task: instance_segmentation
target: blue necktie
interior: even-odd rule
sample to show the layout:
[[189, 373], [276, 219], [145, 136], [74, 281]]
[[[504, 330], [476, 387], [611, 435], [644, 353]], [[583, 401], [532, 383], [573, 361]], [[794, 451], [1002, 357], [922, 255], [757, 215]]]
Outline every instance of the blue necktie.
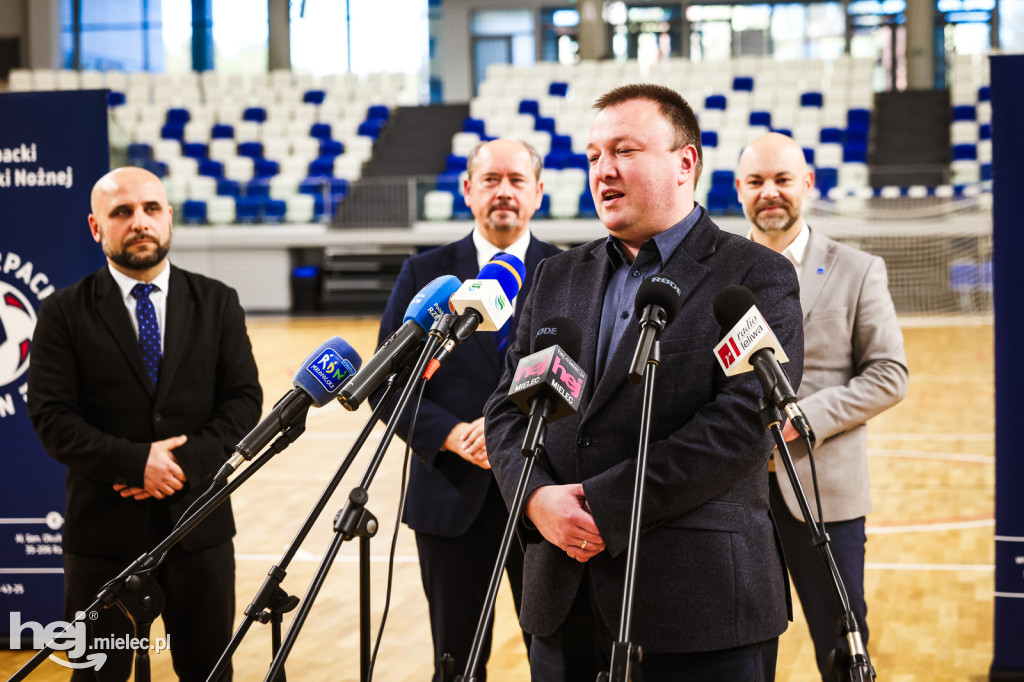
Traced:
[[153, 284], [137, 283], [130, 292], [136, 299], [136, 315], [139, 332], [139, 342], [146, 371], [154, 391], [157, 386], [161, 361], [161, 350], [160, 331], [154, 306], [149, 297], [152, 291], [157, 287]]

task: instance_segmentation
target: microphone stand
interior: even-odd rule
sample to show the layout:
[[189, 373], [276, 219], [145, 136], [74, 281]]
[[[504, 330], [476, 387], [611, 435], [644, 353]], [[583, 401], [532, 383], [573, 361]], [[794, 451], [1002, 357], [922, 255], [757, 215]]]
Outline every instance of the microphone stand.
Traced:
[[[829, 546], [829, 537], [824, 528], [824, 523], [816, 524], [784, 438], [782, 434], [783, 415], [776, 405], [765, 396], [759, 399], [759, 412], [763, 424], [772, 434], [789, 479], [823, 567], [829, 576], [835, 602], [840, 614], [841, 635], [846, 641], [849, 650], [832, 651], [832, 673], [849, 682], [872, 682], [876, 676], [861, 638], [855, 617], [850, 607], [848, 594], [843, 583]], [[811, 443], [808, 437], [807, 442], [809, 454], [811, 451]]]
[[[76, 619], [17, 671], [7, 682], [19, 682], [37, 668], [48, 655], [56, 650], [56, 640], [69, 634], [77, 624], [83, 623], [88, 614], [116, 604], [137, 626], [147, 631], [149, 626], [161, 612], [164, 604], [164, 596], [151, 573], [158, 565], [162, 556], [227, 499], [231, 493], [261, 468], [275, 455], [286, 448], [305, 431], [305, 416], [285, 429], [260, 457], [254, 460], [243, 472], [226, 484], [213, 484], [202, 496], [214, 491], [213, 495], [193, 512], [187, 519], [180, 520], [171, 533], [152, 550], [143, 554], [98, 592], [94, 602], [76, 614]], [[136, 682], [149, 682], [148, 652], [143, 655], [137, 653], [136, 660], [142, 665], [136, 671]]]
[[[281, 645], [281, 627], [284, 613], [290, 612], [298, 605], [299, 599], [286, 593], [280, 586], [287, 574], [287, 568], [323, 510], [382, 414], [387, 409], [395, 392], [404, 382], [409, 370], [393, 374], [379, 402], [351, 447], [348, 454], [327, 485], [294, 538], [287, 548], [280, 562], [269, 569], [268, 576], [251, 602], [244, 611], [245, 616], [206, 682], [216, 682], [223, 674], [236, 650], [254, 622], [271, 623], [272, 646], [271, 655], [276, 657]], [[369, 604], [364, 610], [361, 600], [360, 619], [361, 651], [369, 651]], [[286, 674], [282, 671], [279, 679], [284, 682]]]
[[[660, 362], [660, 342], [656, 336], [649, 347], [639, 347], [633, 361], [633, 368], [638, 366], [638, 357], [647, 352], [645, 364], [646, 371], [641, 370], [644, 381], [640, 436], [626, 560], [626, 569], [618, 635], [617, 640], [613, 643], [609, 671], [598, 673], [597, 682], [631, 682], [633, 664], [642, 661], [642, 648], [630, 641], [637, 565], [644, 485], [646, 475], [648, 450], [652, 415], [656, 370]], [[665, 327], [663, 323], [658, 333]]]
[[[490, 626], [498, 590], [507, 561], [516, 527], [522, 515], [528, 483], [537, 457], [544, 453], [547, 420], [554, 408], [554, 403], [545, 399], [543, 392], [538, 392], [530, 401], [530, 427], [525, 435], [521, 453], [526, 459], [512, 502], [509, 515], [499, 548], [499, 552], [491, 575], [487, 591], [470, 650], [464, 674], [456, 677], [454, 682], [477, 682], [476, 673], [486, 632]], [[541, 419], [534, 419], [538, 414]]]
[[[412, 371], [411, 378], [400, 394], [392, 419], [388, 422], [383, 436], [358, 486], [352, 489], [345, 505], [337, 514], [334, 521], [335, 535], [323, 558], [289, 629], [269, 668], [264, 682], [272, 682], [283, 679], [280, 675], [314, 602], [343, 543], [359, 536], [360, 568], [359, 582], [361, 615], [369, 610], [370, 579], [369, 572], [369, 541], [377, 532], [379, 525], [375, 516], [365, 508], [368, 497], [367, 490], [375, 475], [397, 427], [398, 416], [402, 414], [423, 379], [424, 368], [446, 335], [452, 316], [443, 314], [433, 325]], [[367, 682], [369, 675], [369, 618], [361, 624], [360, 681]]]

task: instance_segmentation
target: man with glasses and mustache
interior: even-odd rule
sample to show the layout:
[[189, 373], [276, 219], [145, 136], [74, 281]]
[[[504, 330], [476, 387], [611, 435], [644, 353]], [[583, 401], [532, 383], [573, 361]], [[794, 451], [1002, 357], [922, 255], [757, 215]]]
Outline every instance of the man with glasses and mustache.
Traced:
[[[412, 461], [404, 520], [415, 532], [423, 585], [428, 602], [436, 662], [446, 653], [454, 657], [456, 673], [464, 671], [508, 514], [490, 467], [484, 437], [483, 406], [497, 385], [505, 365], [505, 351], [514, 339], [522, 301], [526, 299], [537, 263], [560, 250], [532, 236], [528, 224], [543, 199], [542, 160], [532, 147], [518, 140], [498, 139], [476, 145], [467, 158], [468, 177], [464, 181], [464, 198], [474, 217], [474, 229], [467, 237], [408, 259], [403, 265], [381, 321], [380, 342], [402, 324], [404, 311], [415, 294], [433, 278], [451, 274], [463, 281], [475, 277], [484, 264], [501, 251], [522, 259], [527, 269], [522, 288], [513, 303], [517, 312], [501, 332], [476, 333], [460, 346], [427, 385], [410, 444], [417, 456]], [[520, 603], [523, 554], [515, 542], [506, 567], [517, 611]], [[408, 433], [409, 418], [406, 414], [395, 432], [404, 439]], [[484, 666], [491, 650], [489, 632], [480, 657]], [[486, 671], [481, 666], [476, 679], [486, 680]], [[435, 665], [434, 682], [441, 679], [441, 670]]]
[[[803, 219], [804, 204], [814, 186], [814, 174], [808, 169], [802, 149], [792, 138], [774, 132], [755, 140], [741, 155], [736, 185], [739, 199], [752, 226], [749, 238], [787, 257], [798, 272], [805, 341], [803, 379], [798, 391], [799, 405], [814, 430], [817, 441], [814, 452], [822, 509], [834, 555], [865, 645], [868, 641], [864, 592], [865, 516], [871, 509], [866, 448], [866, 420], [899, 402], [906, 395], [908, 374], [901, 331], [887, 285], [885, 261], [837, 242], [810, 228]], [[828, 575], [824, 572], [786, 473], [769, 474], [771, 508], [781, 535], [787, 563], [814, 641], [817, 662], [823, 681], [836, 679], [827, 668], [828, 655], [841, 644], [835, 633], [838, 616]], [[788, 421], [783, 431], [805, 490], [811, 491], [811, 469], [805, 445]]]
[[[256, 425], [262, 408], [262, 393], [241, 306], [234, 290], [219, 282], [172, 266], [167, 258], [172, 236], [172, 210], [159, 178], [142, 168], [128, 167], [112, 170], [95, 184], [91, 197], [90, 231], [108, 259], [105, 267], [43, 300], [34, 334], [28, 393], [28, 411], [41, 442], [52, 457], [67, 467], [67, 510], [63, 536], [66, 621], [93, 602], [99, 588], [167, 536], [181, 516], [207, 487], [238, 441]], [[176, 674], [183, 680], [205, 680], [230, 639], [234, 617], [234, 521], [227, 501], [173, 547], [152, 574], [166, 596], [163, 616]], [[107, 660], [100, 669], [78, 668], [71, 679], [128, 680], [134, 651], [106, 650]], [[89, 622], [90, 638], [137, 636], [130, 621], [116, 608], [107, 608]]]

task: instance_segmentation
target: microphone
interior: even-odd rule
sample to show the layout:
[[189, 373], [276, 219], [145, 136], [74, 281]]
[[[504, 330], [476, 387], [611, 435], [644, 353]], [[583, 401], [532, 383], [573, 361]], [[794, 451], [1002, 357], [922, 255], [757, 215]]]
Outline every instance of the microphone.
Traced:
[[525, 274], [525, 266], [518, 257], [506, 253], [499, 253], [483, 266], [476, 278], [467, 280], [451, 298], [451, 309], [460, 316], [455, 329], [456, 343], [461, 343], [474, 331], [498, 331], [513, 314], [511, 302], [520, 292]]
[[357, 372], [341, 391], [338, 399], [346, 409], [353, 411], [389, 376], [402, 367], [418, 347], [435, 320], [451, 311], [449, 301], [461, 284], [455, 276], [446, 275], [434, 279], [420, 290], [409, 304], [406, 310], [403, 323], [380, 347], [361, 370]]
[[518, 295], [525, 277], [525, 266], [518, 257], [505, 253], [499, 253], [483, 266], [476, 278], [467, 280], [451, 298], [451, 310], [459, 315], [452, 321], [451, 328], [436, 356], [431, 359], [424, 373], [424, 378], [429, 380], [456, 345], [464, 342], [476, 331], [499, 331], [513, 314], [511, 302]]
[[322, 344], [303, 361], [293, 379], [293, 388], [279, 400], [269, 414], [236, 445], [236, 451], [219, 470], [214, 482], [222, 482], [245, 460], [250, 460], [279, 433], [303, 420], [310, 406], [321, 407], [334, 397], [349, 378], [356, 374], [362, 362], [358, 353], [342, 338], [335, 336]]
[[678, 283], [668, 275], [659, 273], [646, 278], [637, 291], [634, 308], [639, 319], [639, 340], [627, 376], [630, 382], [636, 384], [642, 381], [646, 365], [650, 358], [654, 343], [660, 336], [666, 325], [673, 321], [681, 309], [683, 297]]
[[509, 398], [525, 413], [530, 415], [522, 449], [523, 456], [528, 456], [542, 446], [547, 425], [576, 412], [587, 381], [587, 375], [573, 358], [578, 357], [582, 347], [582, 333], [578, 325], [568, 318], [556, 317], [545, 321], [534, 337], [534, 352], [520, 360], [508, 393]]
[[779, 408], [785, 411], [794, 427], [805, 438], [814, 439], [813, 430], [798, 405], [796, 394], [781, 364], [789, 360], [782, 346], [757, 308], [755, 295], [747, 288], [741, 285], [730, 285], [721, 290], [715, 297], [713, 304], [714, 315], [722, 329], [730, 330], [714, 349], [715, 355], [726, 376], [732, 376], [753, 370], [762, 386], [765, 395]]

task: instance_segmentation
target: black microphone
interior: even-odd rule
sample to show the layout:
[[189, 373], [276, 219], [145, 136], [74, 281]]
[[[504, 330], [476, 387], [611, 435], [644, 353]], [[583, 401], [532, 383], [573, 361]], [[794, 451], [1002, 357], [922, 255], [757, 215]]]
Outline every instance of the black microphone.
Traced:
[[575, 361], [581, 351], [582, 333], [578, 325], [568, 318], [558, 317], [547, 320], [537, 331], [534, 338], [534, 352], [520, 360], [508, 393], [509, 398], [525, 413], [530, 415], [522, 449], [523, 456], [528, 456], [542, 446], [547, 425], [576, 412], [587, 380], [587, 375]]
[[765, 395], [779, 408], [785, 411], [794, 427], [802, 437], [814, 439], [813, 430], [798, 404], [796, 394], [780, 362], [788, 361], [782, 346], [757, 308], [756, 296], [743, 285], [730, 285], [721, 290], [715, 297], [713, 304], [714, 316], [726, 334], [715, 350], [716, 357], [725, 374], [729, 376], [753, 370], [761, 384]]
[[347, 410], [354, 411], [389, 376], [403, 367], [408, 360], [419, 348], [422, 341], [435, 320], [451, 312], [450, 299], [460, 286], [459, 280], [451, 275], [444, 275], [434, 279], [420, 290], [408, 305], [403, 323], [380, 347], [364, 366], [343, 388], [338, 399]]
[[631, 383], [636, 384], [642, 382], [645, 368], [651, 354], [654, 342], [659, 338], [666, 325], [672, 322], [680, 311], [682, 304], [682, 290], [674, 279], [667, 275], [660, 273], [648, 277], [640, 286], [636, 295], [634, 308], [639, 319], [639, 338], [637, 347], [633, 357], [627, 377]]

